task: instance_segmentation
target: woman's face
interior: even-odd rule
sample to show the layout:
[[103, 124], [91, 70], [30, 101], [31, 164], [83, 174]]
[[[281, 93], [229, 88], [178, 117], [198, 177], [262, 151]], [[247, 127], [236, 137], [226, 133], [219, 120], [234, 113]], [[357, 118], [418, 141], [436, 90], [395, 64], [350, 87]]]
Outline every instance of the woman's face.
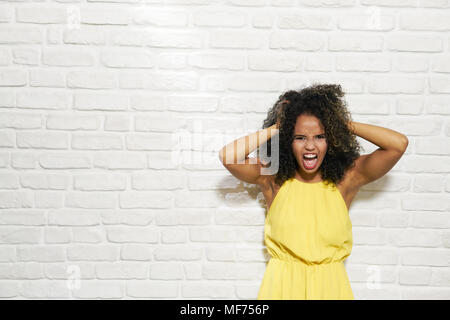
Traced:
[[[320, 167], [326, 154], [327, 148], [327, 144], [324, 127], [319, 119], [313, 115], [303, 114], [297, 117], [297, 119], [294, 131], [294, 138], [292, 144], [293, 152], [297, 161], [299, 173], [304, 179], [312, 179], [317, 176]], [[316, 157], [309, 160], [305, 156], [309, 154], [315, 155]]]

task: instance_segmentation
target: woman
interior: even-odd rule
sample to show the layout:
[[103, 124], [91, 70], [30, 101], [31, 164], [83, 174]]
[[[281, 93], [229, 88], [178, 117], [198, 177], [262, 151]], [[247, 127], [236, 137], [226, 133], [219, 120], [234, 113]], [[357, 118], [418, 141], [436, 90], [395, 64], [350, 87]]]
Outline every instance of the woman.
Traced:
[[[219, 153], [219, 158], [232, 175], [245, 182], [259, 185], [269, 208], [265, 221], [264, 234], [265, 243], [271, 256], [258, 293], [258, 299], [355, 299], [343, 262], [350, 254], [353, 242], [349, 208], [353, 199], [361, 187], [385, 175], [400, 160], [408, 145], [408, 140], [405, 135], [383, 127], [351, 121], [350, 114], [343, 99], [344, 94], [340, 85], [328, 84], [314, 84], [299, 91], [290, 90], [284, 93], [269, 111], [262, 130], [236, 140], [225, 146]], [[262, 174], [267, 165], [260, 152], [260, 147], [269, 146], [277, 133], [279, 138], [278, 171], [274, 174]], [[356, 135], [378, 145], [378, 149], [368, 155], [359, 155], [360, 147], [356, 139]], [[247, 156], [258, 148], [258, 158], [252, 159]], [[274, 155], [269, 154], [273, 162]]]

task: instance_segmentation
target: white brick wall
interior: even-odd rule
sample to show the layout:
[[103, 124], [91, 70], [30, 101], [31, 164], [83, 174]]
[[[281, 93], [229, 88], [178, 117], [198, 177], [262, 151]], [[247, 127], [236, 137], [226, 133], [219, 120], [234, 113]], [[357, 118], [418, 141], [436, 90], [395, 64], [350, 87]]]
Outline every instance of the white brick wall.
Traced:
[[[354, 250], [345, 263], [356, 299], [450, 299], [450, 1], [442, 0], [241, 1], [116, 1], [110, 3], [81, 1], [77, 3], [1, 1], [0, 7], [0, 299], [54, 298], [155, 299], [255, 299], [268, 257], [263, 244], [264, 200], [258, 187], [235, 180], [218, 161], [217, 150], [234, 138], [259, 130], [268, 110], [283, 91], [318, 81], [342, 84], [354, 120], [386, 126], [407, 135], [410, 143], [405, 155], [387, 176], [363, 187], [352, 204], [350, 212], [354, 235]], [[365, 154], [377, 147], [361, 139]]]

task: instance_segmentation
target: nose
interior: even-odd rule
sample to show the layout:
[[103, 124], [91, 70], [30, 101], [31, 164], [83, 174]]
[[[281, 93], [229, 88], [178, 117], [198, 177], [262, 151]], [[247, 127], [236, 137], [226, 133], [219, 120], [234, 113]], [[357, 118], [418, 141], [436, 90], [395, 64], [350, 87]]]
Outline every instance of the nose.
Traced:
[[305, 148], [310, 151], [315, 149], [314, 140], [311, 141], [311, 139], [307, 139], [307, 141], [305, 145]]

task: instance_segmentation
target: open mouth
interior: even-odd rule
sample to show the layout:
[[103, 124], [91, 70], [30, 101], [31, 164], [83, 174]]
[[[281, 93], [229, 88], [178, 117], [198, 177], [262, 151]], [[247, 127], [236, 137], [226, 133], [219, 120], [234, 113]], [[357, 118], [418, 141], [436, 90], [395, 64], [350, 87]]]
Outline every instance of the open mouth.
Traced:
[[316, 166], [318, 162], [318, 158], [316, 154], [305, 154], [303, 157], [303, 163], [305, 168], [308, 169], [314, 169]]

